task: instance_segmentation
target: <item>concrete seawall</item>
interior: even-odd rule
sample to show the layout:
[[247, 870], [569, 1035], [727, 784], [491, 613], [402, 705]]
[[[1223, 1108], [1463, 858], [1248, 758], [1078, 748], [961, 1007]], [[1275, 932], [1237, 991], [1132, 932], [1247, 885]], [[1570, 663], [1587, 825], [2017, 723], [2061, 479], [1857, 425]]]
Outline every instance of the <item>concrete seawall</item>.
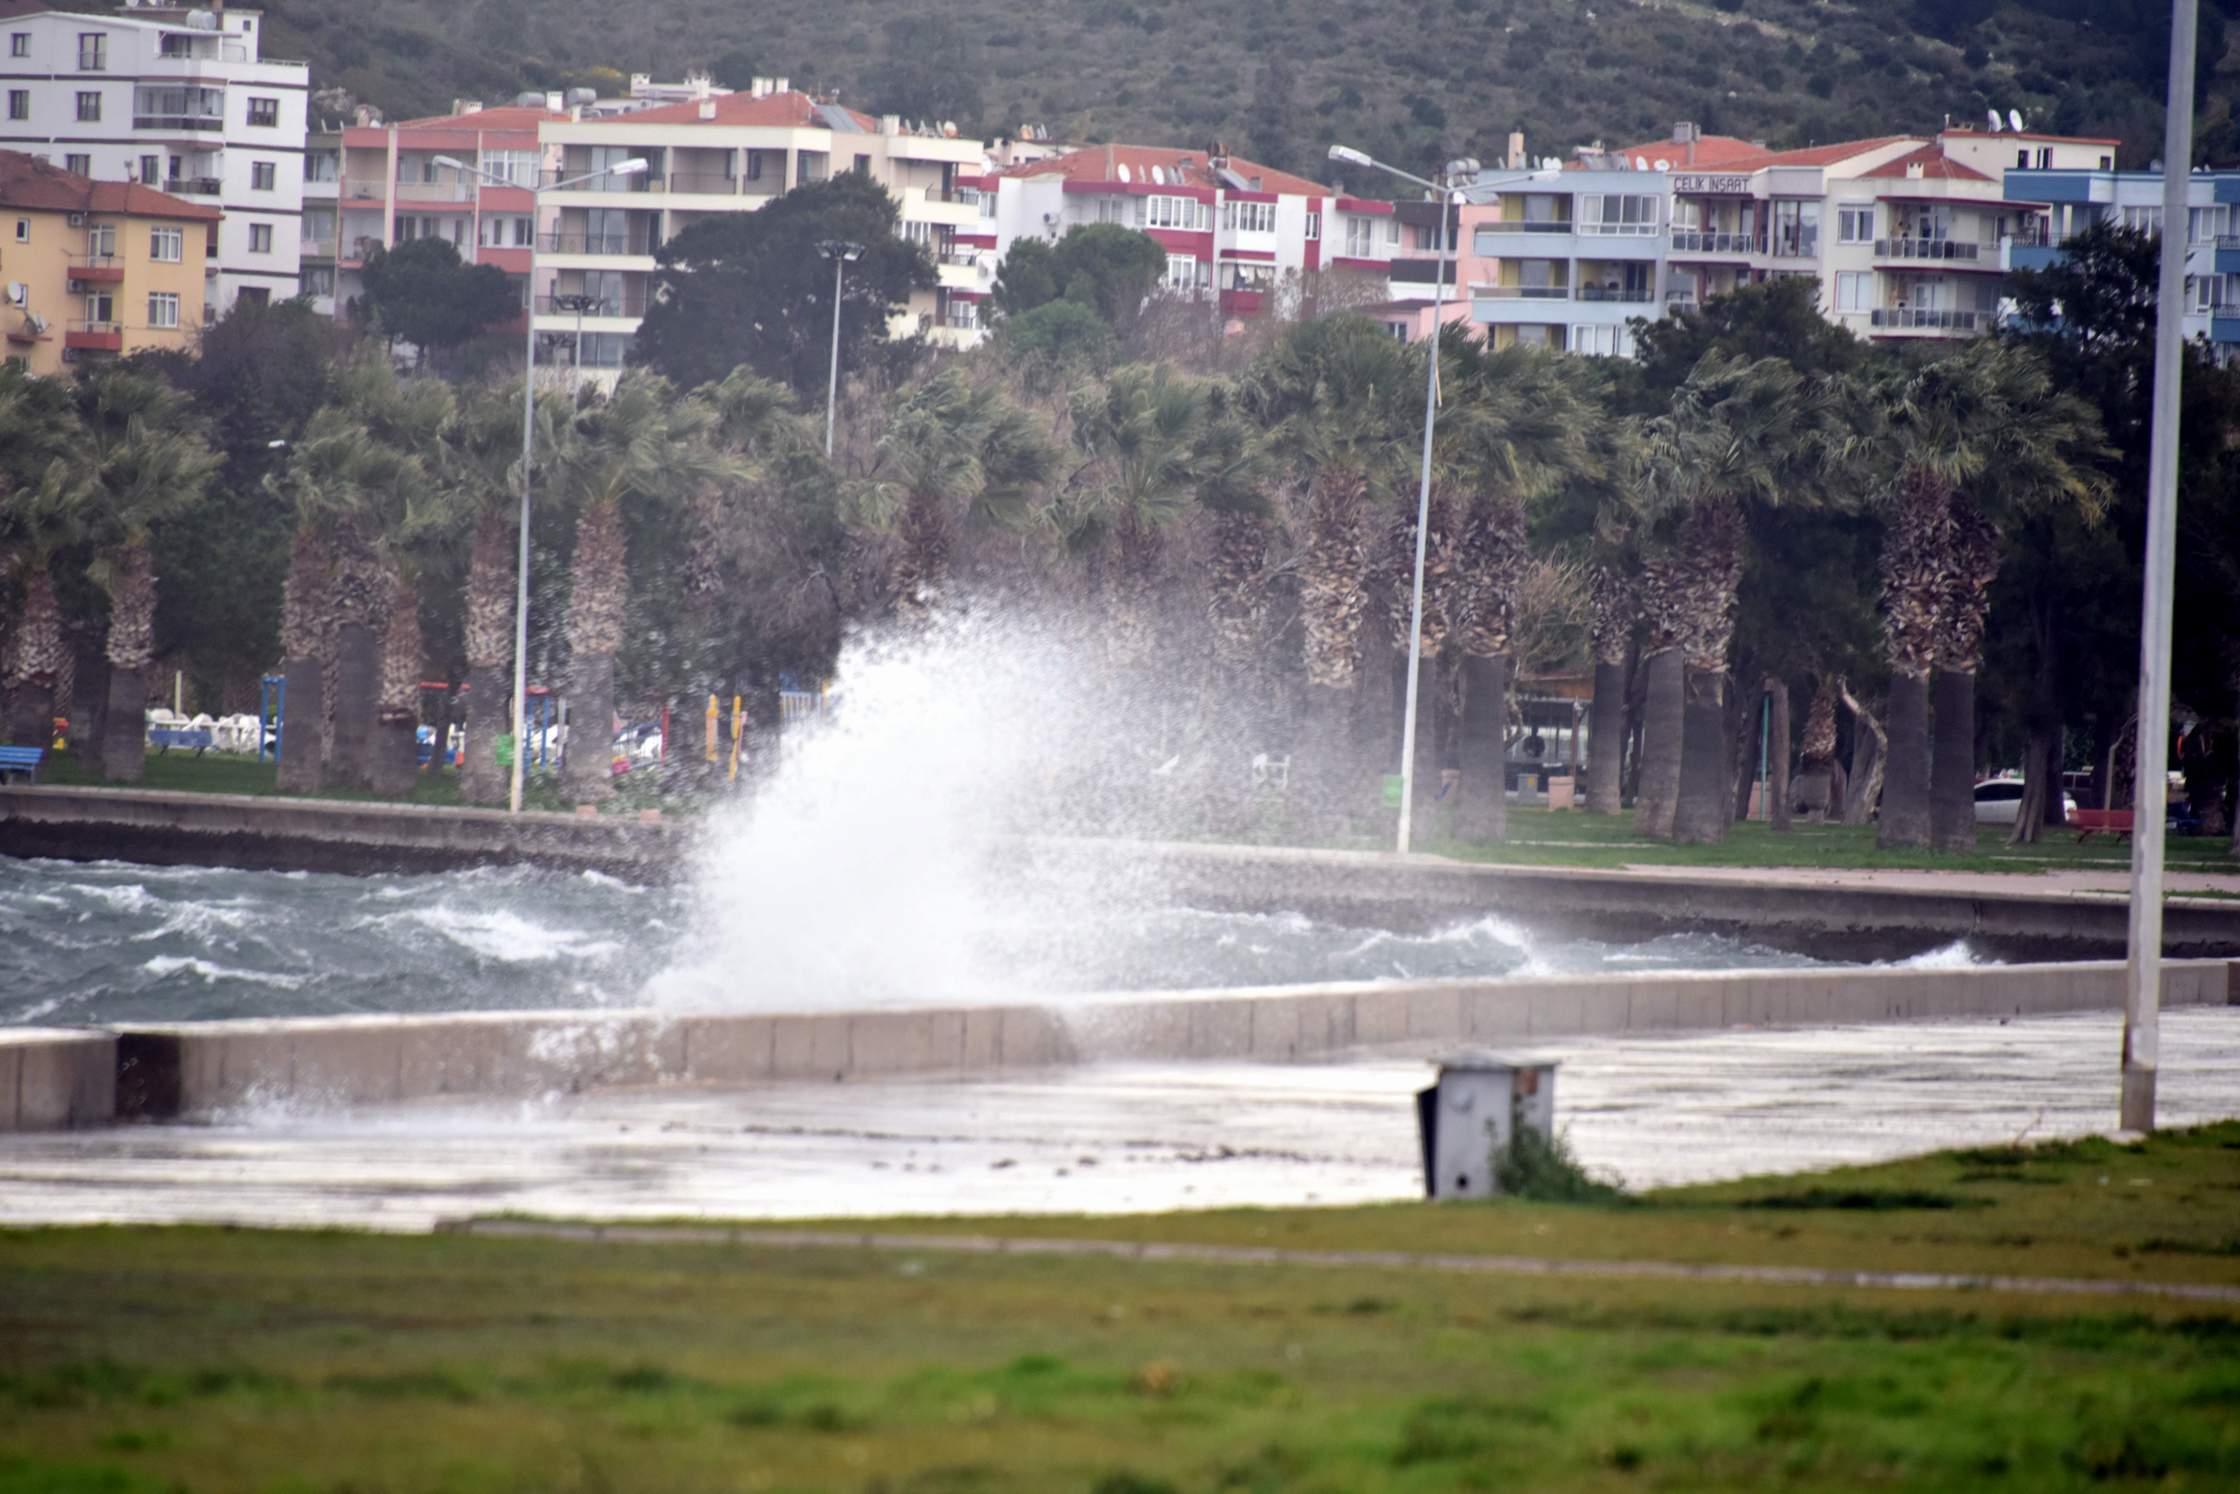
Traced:
[[[1099, 1061], [1221, 1059], [1301, 1062], [1355, 1049], [1452, 1043], [1540, 1043], [1573, 1035], [1892, 1021], [2113, 1009], [2121, 1004], [2122, 965], [2101, 962], [2036, 966], [1717, 972], [1614, 980], [1603, 976], [1344, 984], [1115, 998], [1053, 1008], [1020, 1006], [751, 1015], [578, 1011], [215, 1022], [0, 1036], [0, 1118], [24, 1129], [88, 1123], [109, 1116], [160, 1120], [247, 1105], [318, 1108], [454, 1096], [530, 1096], [603, 1087], [663, 1083], [843, 1082], [898, 1075], [981, 1075]], [[2177, 961], [2165, 966], [2164, 1002], [2175, 1006], [2232, 1002], [2235, 968], [2222, 961]], [[58, 1064], [68, 1068], [70, 1102], [56, 1101]]]

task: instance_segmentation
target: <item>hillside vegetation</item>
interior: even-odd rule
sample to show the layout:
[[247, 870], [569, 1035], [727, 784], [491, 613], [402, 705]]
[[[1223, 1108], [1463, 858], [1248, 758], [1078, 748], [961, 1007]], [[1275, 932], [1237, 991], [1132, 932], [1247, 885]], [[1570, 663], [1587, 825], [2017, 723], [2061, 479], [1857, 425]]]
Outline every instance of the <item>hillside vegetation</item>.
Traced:
[[[1067, 139], [1226, 143], [1276, 165], [1313, 166], [1335, 138], [1420, 167], [1460, 152], [1497, 159], [1510, 129], [1523, 129], [1535, 154], [1660, 137], [1681, 119], [1714, 131], [1790, 145], [1983, 120], [1986, 108], [2021, 108], [2033, 128], [2123, 136], [2132, 166], [2159, 154], [2169, 4], [2162, 0], [1430, 0], [1408, 5], [1321, 0], [1053, 0], [1030, 6], [999, 0], [758, 0], [639, 0], [625, 8], [589, 0], [276, 0], [269, 49], [312, 61], [319, 86], [339, 86], [397, 118], [445, 110], [454, 97], [502, 98], [521, 88], [615, 81], [634, 70], [673, 79], [695, 64], [738, 86], [760, 72], [839, 92], [851, 103], [1003, 134], [1034, 121]], [[2226, 21], [2240, 0], [2203, 0], [2204, 157], [2240, 155], [2231, 109], [2237, 79], [2225, 65]]]

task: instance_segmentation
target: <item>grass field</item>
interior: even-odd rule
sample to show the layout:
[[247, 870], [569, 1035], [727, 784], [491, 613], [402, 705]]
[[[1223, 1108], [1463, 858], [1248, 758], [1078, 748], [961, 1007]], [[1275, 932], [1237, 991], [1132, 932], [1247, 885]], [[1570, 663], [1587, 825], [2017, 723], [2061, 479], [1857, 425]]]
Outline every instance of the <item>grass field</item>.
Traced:
[[[2240, 1310], [2226, 1304], [1666, 1282], [1477, 1278], [1431, 1272], [476, 1238], [100, 1228], [0, 1234], [0, 1490], [679, 1490], [1050, 1491], [1585, 1489], [2227, 1489], [2240, 1482]], [[1056, 1221], [953, 1221], [944, 1227], [1186, 1239], [1881, 1266], [1982, 1256], [2031, 1273], [2240, 1281], [2240, 1124], [2115, 1144], [1968, 1151], [1874, 1169], [1665, 1192], [1616, 1206], [1423, 1206]]]

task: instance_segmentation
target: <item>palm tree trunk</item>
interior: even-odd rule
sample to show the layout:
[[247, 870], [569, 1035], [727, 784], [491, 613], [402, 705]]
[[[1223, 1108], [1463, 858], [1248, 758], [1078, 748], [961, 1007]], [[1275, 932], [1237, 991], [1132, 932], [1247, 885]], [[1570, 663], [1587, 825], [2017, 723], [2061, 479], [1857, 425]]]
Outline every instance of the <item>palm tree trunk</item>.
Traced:
[[1972, 852], [1977, 844], [1974, 815], [1975, 749], [1975, 672], [1941, 668], [1933, 675], [1933, 711], [1930, 800], [1932, 842], [1937, 849]]
[[284, 662], [284, 692], [276, 785], [284, 794], [316, 794], [325, 786], [322, 727], [326, 714], [324, 695], [325, 662], [315, 655], [290, 654]]
[[1888, 735], [1881, 723], [1850, 693], [1846, 682], [1839, 678], [1835, 682], [1835, 694], [1853, 716], [1853, 748], [1841, 806], [1844, 824], [1862, 826], [1872, 820], [1883, 795], [1889, 757]]
[[497, 737], [512, 732], [510, 675], [515, 579], [512, 573], [514, 530], [507, 511], [491, 508], [479, 518], [471, 551], [464, 603], [464, 639], [468, 679], [460, 782], [462, 798], [469, 804], [492, 805], [508, 800], [509, 776], [497, 761]]
[[1310, 489], [1306, 543], [1300, 566], [1300, 600], [1306, 682], [1302, 761], [1294, 765], [1293, 790], [1301, 788], [1303, 768], [1309, 805], [1326, 824], [1351, 821], [1363, 785], [1356, 724], [1357, 694], [1366, 692], [1372, 704], [1379, 700], [1374, 683], [1362, 681], [1363, 627], [1369, 613], [1367, 537], [1364, 510], [1366, 484], [1358, 475], [1332, 469], [1318, 475]]
[[615, 660], [622, 642], [628, 587], [626, 539], [619, 500], [601, 497], [586, 504], [578, 520], [572, 566], [568, 626], [571, 647], [568, 748], [564, 762], [564, 783], [578, 802], [592, 802], [611, 796]]
[[368, 786], [375, 794], [392, 798], [409, 797], [419, 782], [416, 732], [419, 724], [418, 697], [423, 652], [417, 589], [400, 576], [391, 580], [391, 605], [383, 634], [379, 698], [373, 736], [369, 745]]
[[1462, 659], [1463, 685], [1459, 771], [1454, 816], [1456, 837], [1467, 842], [1498, 842], [1506, 838], [1506, 732], [1509, 689], [1509, 662], [1506, 656], [1465, 654]]
[[1596, 659], [1589, 720], [1586, 812], [1614, 816], [1622, 811], [1623, 761], [1627, 732], [1626, 709], [1626, 672], [1624, 662]]
[[1888, 706], [1886, 771], [1877, 834], [1877, 848], [1927, 848], [1931, 845], [1929, 694], [1929, 675], [1922, 673], [1893, 673]]
[[24, 598], [7, 653], [8, 681], [13, 688], [8, 729], [10, 743], [45, 748], [51, 743], [55, 700], [54, 686], [66, 661], [60, 605], [50, 567], [39, 562], [26, 574]]
[[26, 678], [15, 682], [9, 701], [7, 741], [14, 745], [46, 747], [53, 741], [54, 693], [52, 685], [42, 679]]
[[1733, 789], [1730, 774], [1731, 738], [1727, 716], [1727, 676], [1724, 670], [1685, 668], [1680, 782], [1672, 819], [1671, 838], [1678, 844], [1721, 844], [1725, 839], [1732, 820]]
[[569, 722], [563, 766], [564, 785], [574, 802], [591, 804], [613, 794], [613, 739], [615, 656], [610, 653], [577, 653], [571, 659], [569, 670]]
[[1786, 680], [1769, 676], [1765, 685], [1771, 697], [1769, 735], [1768, 770], [1766, 792], [1769, 797], [1769, 822], [1774, 830], [1785, 832], [1791, 828], [1790, 779], [1791, 733], [1789, 692]]
[[335, 694], [333, 704], [333, 744], [330, 765], [332, 782], [352, 787], [368, 786], [380, 675], [380, 643], [372, 624], [355, 617], [343, 619], [335, 633]]
[[1639, 781], [1636, 800], [1636, 827], [1642, 835], [1661, 840], [1673, 839], [1683, 779], [1683, 746], [1687, 709], [1687, 690], [1683, 652], [1676, 645], [1650, 653], [1645, 666], [1646, 685]]
[[144, 775], [146, 752], [145, 690], [144, 672], [152, 659], [156, 585], [151, 553], [145, 540], [128, 540], [111, 558], [111, 573], [108, 583], [111, 607], [105, 650], [112, 668], [103, 750], [103, 776], [110, 782], [139, 782]]
[[146, 694], [144, 677], [140, 669], [116, 667], [112, 662], [104, 710], [101, 760], [103, 780], [110, 782], [137, 783], [144, 777], [146, 754]]
[[102, 766], [110, 670], [102, 643], [91, 626], [75, 628], [70, 642], [75, 658], [69, 702], [72, 748], [84, 770], [99, 775]]

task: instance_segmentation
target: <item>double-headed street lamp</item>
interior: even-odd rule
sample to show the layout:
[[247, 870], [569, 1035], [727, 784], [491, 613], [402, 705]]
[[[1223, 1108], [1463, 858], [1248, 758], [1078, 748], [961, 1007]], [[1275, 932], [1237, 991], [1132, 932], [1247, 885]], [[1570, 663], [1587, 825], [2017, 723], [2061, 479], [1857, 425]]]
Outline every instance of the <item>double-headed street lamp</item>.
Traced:
[[[529, 579], [534, 413], [535, 315], [538, 215], [533, 207], [529, 249], [528, 290], [525, 307], [526, 338], [520, 504], [518, 536], [512, 732], [513, 746], [508, 807], [517, 814], [522, 807], [526, 753], [525, 730], [526, 651]], [[636, 157], [604, 169], [542, 185], [533, 183], [525, 188], [516, 180], [449, 156], [434, 156], [434, 165], [480, 177], [494, 185], [529, 191], [535, 204], [545, 192], [574, 187], [595, 179], [641, 175], [649, 169], [649, 161]]]
[[[1530, 172], [1489, 181], [1478, 178], [1479, 163], [1467, 158], [1447, 163], [1445, 185], [1386, 164], [1354, 148], [1334, 144], [1329, 151], [1330, 160], [1377, 169], [1425, 188], [1441, 206], [1431, 328], [1426, 340], [1428, 348], [1426, 396], [1414, 557], [1396, 852], [1406, 855], [1411, 845], [1417, 710], [1421, 685], [1421, 632], [1428, 531], [1428, 505], [1437, 403], [1439, 347], [1450, 242], [1460, 231], [1458, 208], [1466, 198], [1461, 179], [1470, 177], [1469, 188], [1480, 189], [1548, 178], [1549, 172]], [[1499, 779], [1494, 792], [1506, 792]]]
[[829, 461], [833, 453], [837, 392], [837, 373], [843, 281], [845, 266], [861, 258], [864, 252], [864, 245], [846, 241], [825, 240], [818, 247], [821, 254], [835, 263], [835, 285], [830, 363], [825, 453]]

